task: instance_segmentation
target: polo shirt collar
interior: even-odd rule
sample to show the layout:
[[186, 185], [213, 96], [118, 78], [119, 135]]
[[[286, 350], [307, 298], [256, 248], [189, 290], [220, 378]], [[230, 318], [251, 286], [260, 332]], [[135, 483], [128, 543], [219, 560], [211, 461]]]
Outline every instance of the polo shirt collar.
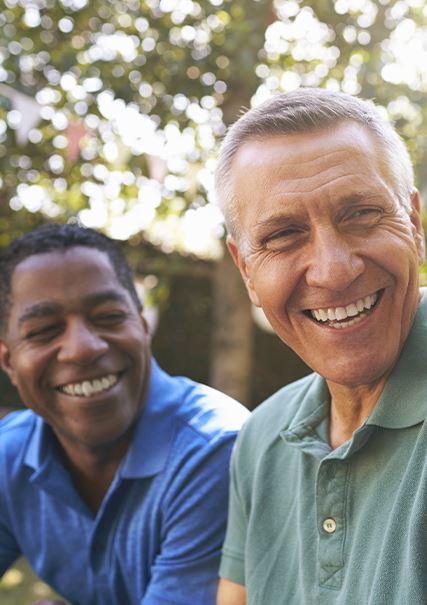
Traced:
[[[151, 367], [150, 383], [144, 408], [137, 422], [131, 443], [119, 470], [120, 476], [124, 478], [140, 478], [152, 476], [162, 471], [166, 464], [171, 446], [174, 433], [174, 410], [179, 403], [181, 392], [176, 380], [166, 374], [153, 359]], [[50, 427], [45, 423], [41, 417], [35, 415], [34, 429], [28, 443], [25, 454], [24, 461], [26, 465], [32, 468], [40, 474], [50, 466], [56, 450]]]
[[156, 475], [164, 469], [169, 455], [175, 430], [175, 411], [181, 399], [181, 389], [178, 385], [177, 381], [164, 372], [152, 358], [150, 384], [143, 411], [137, 423], [131, 444], [119, 470], [120, 475], [124, 478], [141, 478]]
[[46, 458], [47, 451], [51, 451], [53, 441], [50, 429], [40, 416], [34, 414], [34, 428], [33, 430], [27, 446], [24, 458], [24, 463], [35, 470], [39, 470], [42, 466], [43, 462]]
[[392, 429], [406, 428], [424, 421], [427, 416], [427, 382], [426, 359], [427, 331], [427, 298], [426, 289], [421, 289], [422, 293], [413, 325], [397, 362], [373, 411], [367, 420], [366, 424], [379, 426]]
[[[339, 448], [339, 453], [344, 456], [361, 447], [370, 435], [373, 426], [394, 429], [406, 428], [423, 422], [427, 416], [427, 375], [425, 357], [427, 338], [427, 289], [421, 289], [422, 294], [413, 325], [397, 362], [374, 409], [364, 424], [355, 432], [352, 440]], [[281, 432], [282, 438], [291, 445], [298, 447], [320, 458], [331, 451], [326, 439], [322, 432], [329, 415], [330, 397], [326, 381], [317, 374], [313, 374], [302, 396], [298, 410], [288, 426], [284, 427]]]
[[298, 403], [298, 408], [289, 423], [283, 427], [280, 433], [281, 438], [290, 445], [298, 448], [318, 458], [322, 458], [330, 452], [330, 447], [324, 434], [325, 424], [328, 420], [330, 405], [330, 395], [325, 381], [320, 375], [313, 373], [305, 382], [304, 391], [300, 393], [301, 400]]

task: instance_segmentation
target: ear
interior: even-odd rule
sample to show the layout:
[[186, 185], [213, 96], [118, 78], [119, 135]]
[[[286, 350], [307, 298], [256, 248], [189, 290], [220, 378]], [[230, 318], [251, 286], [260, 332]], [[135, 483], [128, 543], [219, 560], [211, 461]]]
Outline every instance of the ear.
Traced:
[[260, 307], [260, 302], [252, 281], [250, 277], [247, 265], [245, 260], [243, 256], [239, 251], [238, 247], [234, 239], [229, 235], [226, 241], [228, 249], [235, 264], [239, 270], [244, 282], [249, 295], [250, 300], [255, 306]]
[[420, 265], [424, 262], [425, 258], [425, 237], [424, 230], [422, 222], [421, 213], [421, 201], [419, 192], [415, 189], [411, 195], [411, 210], [410, 217], [413, 228], [414, 235], [415, 241], [417, 247]]
[[0, 340], [0, 366], [3, 371], [7, 374], [12, 383], [16, 386], [15, 373], [13, 366], [11, 362], [11, 357], [9, 348], [4, 341]]
[[155, 315], [147, 317], [147, 311], [144, 307], [140, 313], [140, 318], [143, 329], [147, 338], [148, 338], [150, 341], [157, 325], [157, 318]]
[[141, 323], [143, 328], [146, 333], [149, 333], [149, 330], [147, 318], [145, 316], [145, 309], [142, 309], [139, 314]]

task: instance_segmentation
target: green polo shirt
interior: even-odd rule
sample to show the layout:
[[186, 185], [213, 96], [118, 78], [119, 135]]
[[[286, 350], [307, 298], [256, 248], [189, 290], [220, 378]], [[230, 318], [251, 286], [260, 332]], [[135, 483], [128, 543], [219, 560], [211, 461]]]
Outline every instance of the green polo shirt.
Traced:
[[370, 417], [353, 435], [351, 440], [332, 451], [327, 440], [329, 397], [325, 382], [319, 375], [313, 374], [280, 390], [256, 410], [239, 435], [233, 458], [229, 521], [220, 573], [222, 577], [247, 586], [247, 605], [427, 605], [427, 429], [425, 421], [427, 413], [427, 300], [420, 303], [414, 325], [398, 362]]

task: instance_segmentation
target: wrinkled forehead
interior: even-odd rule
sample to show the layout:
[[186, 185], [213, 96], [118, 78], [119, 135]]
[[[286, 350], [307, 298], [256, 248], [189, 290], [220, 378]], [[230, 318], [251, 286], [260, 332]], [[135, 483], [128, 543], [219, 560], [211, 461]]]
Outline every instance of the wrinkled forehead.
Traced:
[[381, 174], [383, 169], [377, 159], [378, 155], [372, 135], [362, 126], [352, 122], [343, 124], [336, 128], [311, 132], [276, 135], [247, 141], [241, 148], [234, 159], [232, 167], [232, 196], [243, 206], [250, 199], [255, 186], [257, 192], [269, 191], [272, 182], [279, 181], [284, 184], [289, 183], [289, 188], [303, 191], [310, 188], [318, 180], [327, 180], [329, 173], [334, 176], [338, 168], [342, 174], [350, 174], [371, 170]]
[[294, 162], [295, 168], [299, 166], [302, 160], [310, 159], [310, 154], [315, 157], [323, 157], [327, 163], [329, 157], [335, 153], [345, 151], [356, 153], [368, 150], [377, 151], [378, 141], [374, 134], [364, 126], [354, 121], [342, 121], [337, 125], [288, 133], [272, 133], [250, 137], [242, 143], [234, 156], [231, 167], [232, 174], [236, 167], [244, 164], [248, 165], [259, 166], [268, 162], [271, 166], [284, 161]]

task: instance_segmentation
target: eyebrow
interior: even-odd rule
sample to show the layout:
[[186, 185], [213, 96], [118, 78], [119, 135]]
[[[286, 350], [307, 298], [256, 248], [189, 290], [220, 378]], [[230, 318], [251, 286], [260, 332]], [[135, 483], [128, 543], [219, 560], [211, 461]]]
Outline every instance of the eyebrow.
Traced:
[[34, 319], [49, 317], [59, 313], [62, 309], [62, 305], [56, 303], [48, 302], [42, 302], [33, 305], [25, 309], [25, 310], [19, 318], [19, 324], [21, 325], [27, 321]]
[[[18, 320], [20, 325], [30, 320], [37, 319], [41, 319], [60, 314], [64, 308], [61, 304], [49, 301], [46, 301], [37, 303], [26, 308]], [[85, 296], [82, 301], [84, 307], [92, 307], [107, 302], [111, 302], [128, 303], [126, 296], [114, 289], [98, 292]]]

